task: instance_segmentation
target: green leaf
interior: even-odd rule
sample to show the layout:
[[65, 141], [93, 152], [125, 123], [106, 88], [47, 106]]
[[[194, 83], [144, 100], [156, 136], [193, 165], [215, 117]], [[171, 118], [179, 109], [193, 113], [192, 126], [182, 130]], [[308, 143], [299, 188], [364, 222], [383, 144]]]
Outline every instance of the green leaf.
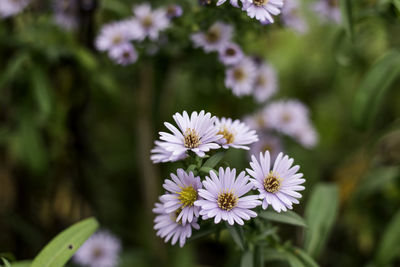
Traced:
[[376, 260], [379, 266], [383, 266], [389, 263], [394, 260], [400, 256], [400, 209], [391, 221], [386, 229], [380, 242], [376, 256]]
[[31, 267], [31, 263], [33, 263], [29, 260], [24, 260], [26, 261], [22, 261], [14, 262], [12, 263], [12, 267]]
[[279, 213], [272, 211], [263, 211], [258, 215], [262, 218], [272, 221], [277, 222], [294, 225], [298, 226], [307, 227], [307, 225], [302, 217], [298, 215], [298, 214], [292, 211], [290, 211]]
[[379, 60], [373, 65], [365, 76], [357, 90], [353, 107], [353, 120], [356, 126], [357, 126], [361, 129], [365, 129], [371, 125], [377, 113], [387, 91], [400, 73], [400, 53], [396, 50], [390, 50]]
[[203, 166], [204, 167], [214, 168], [223, 158], [225, 154], [224, 150], [223, 152], [219, 152], [215, 154], [208, 159]]
[[253, 255], [252, 251], [245, 251], [247, 252], [243, 253], [241, 260], [241, 267], [253, 267]]
[[332, 227], [336, 219], [338, 208], [338, 191], [337, 186], [329, 184], [318, 184], [311, 193], [311, 196], [305, 210], [305, 219], [308, 226], [305, 237], [304, 247], [308, 254], [315, 258], [318, 256], [323, 249], [328, 238]]
[[196, 170], [197, 166], [198, 165], [193, 164], [189, 165], [189, 166], [186, 171], [187, 172], [194, 172]]
[[40, 110], [40, 112], [44, 118], [47, 118], [51, 112], [53, 102], [52, 101], [52, 93], [50, 83], [43, 69], [42, 70], [39, 66], [35, 66], [31, 71], [31, 80], [34, 94], [35, 98]]
[[18, 77], [21, 72], [23, 68], [29, 60], [29, 54], [25, 52], [23, 52], [18, 54], [9, 61], [10, 62], [7, 66], [5, 70], [0, 77], [0, 88], [1, 88], [6, 84], [7, 84], [11, 82]]
[[75, 224], [62, 232], [58, 235], [48, 244], [44, 248], [36, 257], [33, 261], [31, 267], [60, 267], [65, 265], [66, 263], [78, 249], [97, 229], [99, 224], [95, 218], [89, 218]]
[[400, 0], [393, 0], [393, 4], [396, 8], [399, 13], [400, 11]]
[[287, 262], [288, 262], [291, 267], [308, 267], [300, 259], [291, 253], [287, 252], [285, 252]]
[[244, 251], [246, 248], [246, 244], [244, 236], [243, 230], [241, 227], [234, 225], [229, 225], [227, 222], [226, 224], [227, 228], [233, 239], [240, 249]]
[[1, 258], [1, 259], [3, 263], [4, 266], [7, 267], [11, 267], [11, 265], [8, 261], [8, 260], [2, 257]]
[[299, 248], [294, 248], [294, 254], [298, 256], [305, 264], [308, 267], [317, 267], [319, 266], [312, 257], [303, 250]]
[[354, 32], [353, 22], [352, 5], [351, 0], [340, 0], [340, 7], [342, 15], [343, 25], [350, 40], [353, 40]]

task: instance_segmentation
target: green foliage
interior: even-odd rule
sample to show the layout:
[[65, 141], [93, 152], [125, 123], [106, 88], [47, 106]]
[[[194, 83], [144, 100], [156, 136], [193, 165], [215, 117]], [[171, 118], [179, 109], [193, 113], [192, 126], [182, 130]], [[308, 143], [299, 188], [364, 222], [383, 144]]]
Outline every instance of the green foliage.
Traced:
[[288, 224], [304, 227], [308, 227], [307, 226], [303, 218], [294, 212], [293, 211], [289, 211], [280, 213], [278, 213], [274, 211], [261, 211], [258, 216], [267, 220]]
[[352, 41], [354, 37], [353, 12], [352, 14], [352, 0], [340, 0], [340, 7], [342, 14], [342, 18], [346, 32], [348, 36]]
[[327, 184], [319, 184], [313, 189], [305, 211], [305, 220], [308, 227], [305, 236], [304, 247], [308, 254], [315, 258], [319, 256], [325, 245], [335, 221], [338, 211], [338, 189], [335, 185]]
[[384, 232], [376, 253], [376, 262], [378, 266], [384, 266], [399, 258], [400, 252], [400, 210], [394, 216], [387, 227]]
[[60, 267], [64, 266], [67, 262], [87, 239], [98, 229], [99, 225], [96, 219], [92, 218], [88, 218], [68, 228], [55, 237], [50, 243], [45, 246], [42, 250], [35, 258], [32, 263], [31, 267]]
[[230, 225], [227, 223], [226, 222], [226, 226], [232, 238], [238, 247], [243, 251], [247, 248], [246, 239], [243, 230], [243, 228], [235, 224], [236, 225]]

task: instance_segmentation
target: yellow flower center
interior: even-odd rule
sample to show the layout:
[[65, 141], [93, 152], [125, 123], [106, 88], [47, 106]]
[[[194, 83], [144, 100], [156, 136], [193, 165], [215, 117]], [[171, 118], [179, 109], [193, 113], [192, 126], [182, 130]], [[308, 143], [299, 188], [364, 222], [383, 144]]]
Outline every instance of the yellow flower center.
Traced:
[[268, 3], [270, 1], [268, 0], [253, 0], [253, 2], [256, 6], [260, 6], [259, 7], [264, 5]]
[[194, 186], [187, 186], [189, 187], [181, 188], [182, 189], [179, 193], [178, 191], [179, 196], [178, 199], [179, 199], [181, 204], [182, 204], [182, 208], [188, 206], [190, 207], [194, 205], [194, 203], [197, 199], [198, 195], [196, 190], [192, 187]]
[[220, 28], [213, 26], [206, 32], [205, 36], [206, 40], [210, 43], [215, 43], [219, 41], [221, 36]]
[[264, 77], [266, 76], [260, 75], [259, 74], [256, 80], [256, 86], [265, 86], [267, 83], [267, 79]]
[[102, 249], [99, 247], [95, 247], [92, 252], [92, 254], [93, 258], [97, 259], [102, 257], [104, 253]]
[[142, 21], [141, 22], [142, 26], [145, 28], [150, 28], [153, 24], [153, 18], [149, 15], [145, 17], [144, 17]]
[[197, 133], [194, 129], [189, 128], [187, 129], [186, 130], [184, 136], [184, 144], [186, 148], [192, 148], [190, 149], [197, 148], [201, 143], [200, 139]]
[[238, 203], [238, 197], [232, 193], [220, 193], [218, 197], [217, 203], [219, 208], [224, 210], [229, 211], [236, 207]]
[[264, 180], [263, 182], [264, 188], [267, 192], [272, 193], [274, 193], [278, 191], [281, 185], [281, 179], [271, 171]]
[[115, 45], [120, 44], [123, 40], [122, 36], [120, 35], [115, 35], [112, 40], [112, 43]]
[[241, 81], [245, 79], [246, 78], [246, 74], [243, 69], [239, 67], [240, 68], [235, 68], [233, 74], [234, 79], [238, 81]]
[[282, 118], [283, 122], [287, 123], [291, 122], [292, 118], [290, 114], [285, 112], [285, 113], [282, 114]]
[[229, 131], [228, 131], [227, 127], [222, 127], [224, 128], [220, 130], [217, 134], [218, 135], [223, 135], [223, 137], [226, 141], [227, 144], [230, 144], [234, 142], [234, 134]]

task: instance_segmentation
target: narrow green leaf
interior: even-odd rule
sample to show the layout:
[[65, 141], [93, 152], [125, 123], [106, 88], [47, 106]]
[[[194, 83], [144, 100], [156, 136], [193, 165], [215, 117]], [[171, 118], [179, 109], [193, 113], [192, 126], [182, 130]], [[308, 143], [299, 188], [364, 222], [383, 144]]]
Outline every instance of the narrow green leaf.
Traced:
[[35, 66], [31, 71], [31, 81], [35, 98], [41, 113], [44, 118], [48, 117], [51, 111], [53, 102], [52, 101], [52, 93], [50, 83], [43, 69], [42, 70], [39, 66]]
[[338, 191], [337, 186], [329, 184], [320, 184], [315, 187], [307, 204], [305, 211], [305, 220], [308, 226], [305, 236], [304, 247], [308, 254], [309, 254], [316, 259], [323, 249], [328, 238], [332, 227], [336, 219], [338, 208]]
[[271, 248], [267, 248], [263, 250], [264, 257], [266, 262], [277, 261], [286, 261], [286, 259], [285, 254], [275, 249]]
[[204, 167], [214, 168], [223, 158], [225, 154], [225, 152], [219, 152], [215, 154], [208, 159], [203, 166]]
[[253, 255], [252, 251], [245, 251], [247, 252], [243, 253], [241, 260], [241, 267], [251, 267], [255, 266], [253, 264]]
[[44, 248], [36, 257], [33, 261], [31, 267], [61, 267], [65, 265], [67, 261], [71, 258], [78, 249], [97, 229], [99, 224], [95, 218], [89, 218], [75, 224], [62, 232], [58, 235], [48, 244]]
[[387, 91], [396, 78], [400, 75], [400, 53], [396, 50], [390, 50], [381, 59], [374, 64], [365, 76], [357, 90], [353, 107], [353, 120], [356, 126], [357, 126], [361, 129], [365, 129], [372, 124], [373, 121]]
[[23, 52], [18, 54], [13, 58], [8, 62], [10, 62], [7, 66], [4, 72], [1, 74], [0, 79], [0, 88], [16, 79], [23, 69], [23, 68], [29, 60], [29, 54], [25, 52]]
[[263, 246], [259, 245], [256, 245], [254, 249], [254, 267], [264, 267], [264, 261]]
[[262, 211], [258, 216], [267, 220], [283, 223], [288, 224], [305, 227], [307, 227], [307, 225], [302, 217], [300, 216], [296, 213], [292, 211], [290, 211], [279, 213], [272, 211]]
[[12, 263], [12, 267], [31, 267], [31, 263], [33, 263], [29, 260], [24, 260], [26, 261], [22, 261], [14, 262]]
[[308, 267], [317, 267], [319, 266], [313, 258], [303, 250], [299, 248], [294, 248], [294, 254], [298, 256], [305, 264]]
[[291, 267], [307, 267], [300, 259], [291, 253], [287, 252], [285, 252], [287, 262], [288, 262]]
[[353, 40], [354, 31], [353, 22], [352, 5], [351, 0], [340, 0], [340, 7], [342, 15], [343, 25], [350, 40]]
[[232, 225], [226, 224], [228, 230], [236, 244], [238, 245], [240, 249], [244, 251], [246, 247], [246, 245], [243, 230], [242, 228], [235, 225]]
[[391, 221], [386, 229], [380, 242], [376, 256], [376, 260], [379, 266], [384, 266], [394, 260], [400, 256], [400, 209]]
[[7, 267], [11, 267], [11, 265], [8, 261], [8, 260], [2, 257], [1, 259], [3, 263], [4, 266]]
[[191, 166], [190, 164], [186, 171], [187, 172], [194, 172], [197, 167], [195, 164], [191, 164]]

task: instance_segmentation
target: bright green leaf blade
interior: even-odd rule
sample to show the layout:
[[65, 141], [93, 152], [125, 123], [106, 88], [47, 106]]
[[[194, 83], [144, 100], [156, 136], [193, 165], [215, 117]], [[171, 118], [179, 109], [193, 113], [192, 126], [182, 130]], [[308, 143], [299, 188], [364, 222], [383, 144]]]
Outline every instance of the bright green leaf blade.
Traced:
[[400, 13], [400, 0], [393, 0], [393, 4], [396, 8], [399, 13]]
[[358, 89], [355, 97], [355, 101], [353, 107], [353, 120], [356, 126], [362, 129], [365, 129], [372, 124], [372, 122], [377, 113], [385, 95], [390, 86], [399, 75], [400, 73], [400, 53], [396, 50], [391, 50], [386, 53], [379, 61], [374, 64], [365, 76]]
[[313, 258], [303, 250], [299, 248], [295, 248], [294, 250], [294, 254], [298, 256], [305, 264], [306, 266], [311, 267], [317, 267], [319, 266]]
[[299, 258], [292, 254], [288, 252], [285, 252], [287, 262], [288, 262], [291, 267], [306, 267], [308, 266], [304, 264]]
[[304, 247], [308, 254], [315, 258], [317, 258], [320, 253], [323, 249], [328, 238], [332, 227], [336, 219], [338, 208], [338, 191], [337, 186], [329, 184], [319, 184], [314, 189], [305, 210], [305, 220], [308, 226], [305, 237]]
[[215, 154], [208, 159], [203, 166], [204, 167], [214, 168], [223, 158], [225, 154], [225, 152], [219, 152]]
[[22, 261], [14, 262], [12, 263], [12, 267], [31, 267], [31, 264], [32, 262], [28, 260], [24, 260], [26, 261]]
[[33, 261], [31, 267], [61, 267], [65, 265], [67, 261], [71, 258], [81, 245], [96, 231], [99, 226], [99, 224], [95, 218], [89, 218], [75, 224], [62, 232], [58, 235], [48, 244], [45, 247], [36, 257]]
[[243, 253], [241, 260], [241, 267], [253, 267], [253, 255], [252, 251], [245, 251], [247, 252]]
[[294, 225], [298, 226], [307, 227], [307, 225], [302, 217], [292, 211], [290, 211], [279, 213], [271, 211], [264, 211], [260, 212], [259, 217], [272, 221], [277, 222]]
[[246, 245], [243, 230], [241, 227], [238, 227], [234, 225], [232, 226], [228, 224], [226, 224], [228, 230], [236, 244], [238, 245], [240, 249], [244, 251], [246, 247]]
[[340, 7], [342, 15], [343, 25], [350, 40], [353, 40], [354, 32], [353, 22], [352, 5], [351, 0], [340, 0]]
[[400, 256], [400, 209], [389, 224], [385, 231], [381, 241], [379, 245], [378, 250], [376, 256], [376, 260], [379, 266], [384, 266]]
[[8, 261], [8, 260], [2, 257], [1, 259], [3, 263], [4, 266], [7, 267], [11, 267], [11, 265]]

